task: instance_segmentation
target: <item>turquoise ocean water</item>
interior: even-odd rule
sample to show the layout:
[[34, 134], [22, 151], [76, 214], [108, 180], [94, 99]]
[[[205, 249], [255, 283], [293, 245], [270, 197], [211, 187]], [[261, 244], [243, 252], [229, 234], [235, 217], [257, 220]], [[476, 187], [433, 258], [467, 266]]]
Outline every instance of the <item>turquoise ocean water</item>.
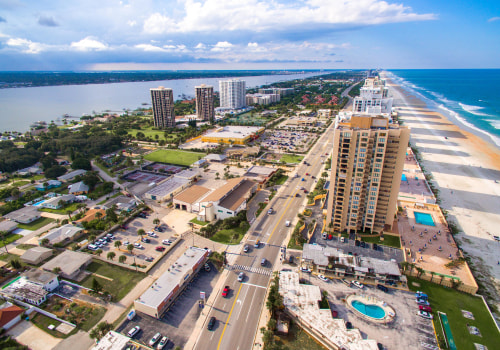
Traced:
[[429, 107], [451, 117], [485, 139], [493, 142], [500, 148], [500, 89], [499, 85], [500, 79], [500, 69], [464, 69], [460, 70], [451, 69], [447, 70], [388, 70], [388, 75], [405, 90], [416, 95], [426, 102]]

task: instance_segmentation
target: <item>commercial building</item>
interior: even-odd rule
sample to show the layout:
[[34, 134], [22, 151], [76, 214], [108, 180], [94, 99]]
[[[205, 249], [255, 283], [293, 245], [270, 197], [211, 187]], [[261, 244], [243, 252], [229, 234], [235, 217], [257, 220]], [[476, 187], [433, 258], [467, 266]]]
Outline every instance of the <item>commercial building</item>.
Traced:
[[47, 259], [52, 256], [53, 252], [53, 250], [48, 248], [42, 247], [34, 247], [29, 249], [26, 252], [20, 256], [21, 260], [29, 264], [36, 265], [40, 264], [43, 261]]
[[253, 180], [257, 181], [262, 187], [277, 171], [277, 169], [275, 168], [253, 165], [255, 166], [250, 167], [245, 174], [246, 177]]
[[391, 114], [392, 109], [393, 99], [388, 97], [388, 89], [385, 85], [385, 81], [381, 80], [377, 77], [366, 78], [363, 87], [360, 88], [360, 95], [354, 99], [353, 108], [353, 112], [357, 113], [380, 114]]
[[200, 120], [208, 121], [213, 124], [215, 116], [214, 103], [214, 90], [213, 86], [207, 86], [203, 84], [195, 87], [196, 99], [196, 109], [197, 119]]
[[162, 202], [168, 201], [172, 199], [175, 195], [183, 190], [188, 187], [191, 181], [183, 178], [172, 177], [167, 180], [144, 193], [144, 197], [148, 199], [155, 200]]
[[264, 131], [263, 127], [236, 126], [235, 126], [227, 126], [220, 128], [213, 132], [208, 133], [202, 136], [201, 140], [202, 142], [217, 143], [236, 144], [240, 145], [244, 145], [247, 141], [256, 139]]
[[204, 263], [209, 254], [208, 250], [195, 247], [189, 247], [166, 272], [161, 275], [140, 297], [134, 301], [135, 310], [156, 318], [160, 318], [170, 305], [198, 271]]
[[221, 108], [233, 109], [237, 109], [242, 108], [246, 106], [246, 101], [245, 97], [246, 93], [246, 82], [238, 79], [232, 79], [228, 80], [223, 80], [219, 81], [220, 103]]
[[55, 228], [51, 230], [46, 234], [38, 239], [39, 244], [46, 239], [48, 240], [49, 244], [53, 245], [58, 243], [62, 243], [64, 244], [68, 243], [72, 241], [78, 237], [83, 233], [83, 229], [79, 227], [67, 224], [60, 227]]
[[397, 201], [406, 152], [410, 135], [410, 131], [407, 127], [391, 124], [389, 119], [381, 116], [361, 115], [340, 115], [336, 117], [331, 167], [330, 187], [328, 200], [326, 228], [337, 233], [345, 231], [350, 232], [367, 232], [378, 233], [392, 228], [397, 206]]
[[176, 209], [185, 210], [189, 212], [194, 212], [192, 211], [198, 212], [199, 208], [198, 201], [205, 196], [206, 196], [210, 189], [197, 185], [193, 185], [182, 192], [176, 195], [173, 199], [174, 208]]
[[369, 280], [374, 283], [389, 284], [406, 283], [406, 277], [401, 274], [398, 264], [396, 262], [373, 258], [346, 254], [340, 249], [309, 244], [304, 244], [303, 249], [301, 263], [301, 267], [308, 268], [315, 273], [331, 277], [346, 278], [362, 281]]
[[175, 127], [174, 101], [173, 97], [173, 93], [172, 89], [161, 86], [159, 87], [150, 89], [151, 96], [152, 100], [152, 108], [154, 120], [154, 126], [158, 128], [162, 128]]
[[36, 207], [28, 206], [17, 210], [4, 215], [4, 218], [15, 221], [15, 222], [23, 224], [28, 224], [37, 220], [41, 217]]
[[56, 267], [60, 268], [59, 275], [64, 278], [75, 280], [79, 277], [79, 274], [85, 270], [88, 265], [92, 262], [92, 256], [84, 253], [77, 252], [66, 250], [61, 254], [57, 256], [41, 266], [42, 269], [48, 271], [53, 271]]
[[246, 97], [246, 104], [248, 105], [252, 105], [256, 104], [261, 105], [266, 105], [280, 101], [280, 95], [278, 94], [262, 94], [258, 93], [260, 94], [247, 94]]

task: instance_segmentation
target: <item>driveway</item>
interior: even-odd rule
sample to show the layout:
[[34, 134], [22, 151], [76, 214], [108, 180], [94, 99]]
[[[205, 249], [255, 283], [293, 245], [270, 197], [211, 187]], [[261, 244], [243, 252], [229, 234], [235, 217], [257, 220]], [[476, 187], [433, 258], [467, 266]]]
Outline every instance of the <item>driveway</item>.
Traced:
[[248, 222], [252, 222], [254, 221], [256, 217], [256, 213], [259, 208], [259, 203], [264, 202], [267, 197], [268, 199], [270, 192], [271, 191], [265, 190], [260, 190], [262, 191], [258, 191], [248, 204], [247, 207], [247, 220]]
[[50, 335], [31, 323], [23, 320], [14, 327], [10, 329], [7, 333], [17, 340], [20, 343], [27, 346], [31, 349], [36, 350], [50, 350], [57, 346], [63, 339], [56, 338]]

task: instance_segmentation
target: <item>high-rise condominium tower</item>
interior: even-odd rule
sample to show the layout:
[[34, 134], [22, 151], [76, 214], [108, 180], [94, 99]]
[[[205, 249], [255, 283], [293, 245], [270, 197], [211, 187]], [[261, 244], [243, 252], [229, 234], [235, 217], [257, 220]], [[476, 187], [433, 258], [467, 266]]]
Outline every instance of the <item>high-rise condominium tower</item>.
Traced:
[[175, 127], [175, 121], [174, 106], [173, 93], [172, 89], [159, 86], [161, 87], [150, 89], [152, 101], [152, 107], [154, 119], [154, 126], [160, 128]]
[[236, 79], [230, 79], [232, 80], [220, 81], [219, 80], [220, 101], [220, 106], [223, 108], [238, 109], [246, 106], [246, 82]]
[[377, 77], [366, 78], [363, 86], [360, 90], [360, 95], [354, 99], [353, 108], [354, 113], [383, 114], [390, 114], [392, 109], [393, 99], [388, 97], [388, 89], [385, 85], [385, 81], [381, 80]]
[[213, 86], [207, 86], [203, 84], [195, 87], [196, 99], [196, 107], [197, 119], [206, 121], [210, 121], [210, 123], [213, 123], [215, 114], [214, 109], [214, 91]]
[[409, 128], [391, 124], [387, 117], [366, 115], [341, 116], [337, 117], [334, 135], [334, 140], [327, 214], [327, 228], [336, 233], [345, 231], [349, 233], [363, 231], [377, 233], [392, 228], [397, 205], [397, 200], [410, 132]]

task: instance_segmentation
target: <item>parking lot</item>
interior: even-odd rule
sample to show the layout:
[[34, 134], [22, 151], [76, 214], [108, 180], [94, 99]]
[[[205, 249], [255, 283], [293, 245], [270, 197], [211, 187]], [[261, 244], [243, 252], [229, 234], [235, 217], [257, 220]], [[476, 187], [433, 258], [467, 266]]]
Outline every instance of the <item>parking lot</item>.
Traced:
[[316, 139], [318, 137], [317, 134], [307, 132], [275, 130], [270, 131], [266, 131], [264, 135], [260, 139], [260, 145], [269, 149], [272, 150], [279, 151], [277, 150], [286, 151], [303, 152], [307, 150], [309, 143]]
[[[414, 293], [393, 289], [389, 289], [389, 293], [385, 293], [372, 286], [364, 285], [363, 291], [353, 286], [349, 287], [345, 285], [339, 280], [332, 280], [328, 282], [324, 282], [315, 276], [306, 273], [302, 273], [302, 278], [310, 283], [318, 286], [323, 290], [327, 291], [331, 309], [338, 313], [338, 317], [351, 322], [354, 328], [358, 328], [362, 334], [364, 338], [374, 339], [386, 349], [390, 350], [395, 349], [438, 349], [431, 320], [425, 319], [417, 315], [418, 307], [415, 298]], [[396, 311], [396, 318], [392, 323], [385, 325], [368, 321], [360, 317], [346, 307], [344, 300], [350, 294], [361, 294], [373, 297], [384, 301]]]
[[219, 276], [219, 274], [213, 266], [210, 272], [201, 269], [187, 287], [170, 307], [163, 317], [159, 320], [138, 312], [136, 316], [132, 321], [126, 320], [118, 327], [117, 331], [126, 334], [133, 326], [140, 325], [141, 331], [133, 338], [140, 343], [148, 344], [149, 340], [158, 332], [170, 339], [167, 345], [164, 349], [171, 349], [177, 346], [183, 347], [189, 338], [194, 329], [195, 324], [202, 311], [198, 304], [200, 297], [200, 291], [205, 291], [207, 300], [213, 290]]
[[395, 259], [399, 263], [404, 261], [403, 250], [386, 246], [378, 245], [376, 250], [373, 249], [373, 245], [370, 243], [366, 243], [366, 247], [356, 246], [354, 240], [345, 238], [343, 242], [339, 241], [339, 238], [334, 236], [332, 239], [323, 239], [319, 231], [311, 238], [311, 243], [316, 243], [320, 245], [325, 245], [329, 247], [337, 248], [342, 250], [346, 253], [351, 253], [355, 255], [370, 257], [385, 260]]

